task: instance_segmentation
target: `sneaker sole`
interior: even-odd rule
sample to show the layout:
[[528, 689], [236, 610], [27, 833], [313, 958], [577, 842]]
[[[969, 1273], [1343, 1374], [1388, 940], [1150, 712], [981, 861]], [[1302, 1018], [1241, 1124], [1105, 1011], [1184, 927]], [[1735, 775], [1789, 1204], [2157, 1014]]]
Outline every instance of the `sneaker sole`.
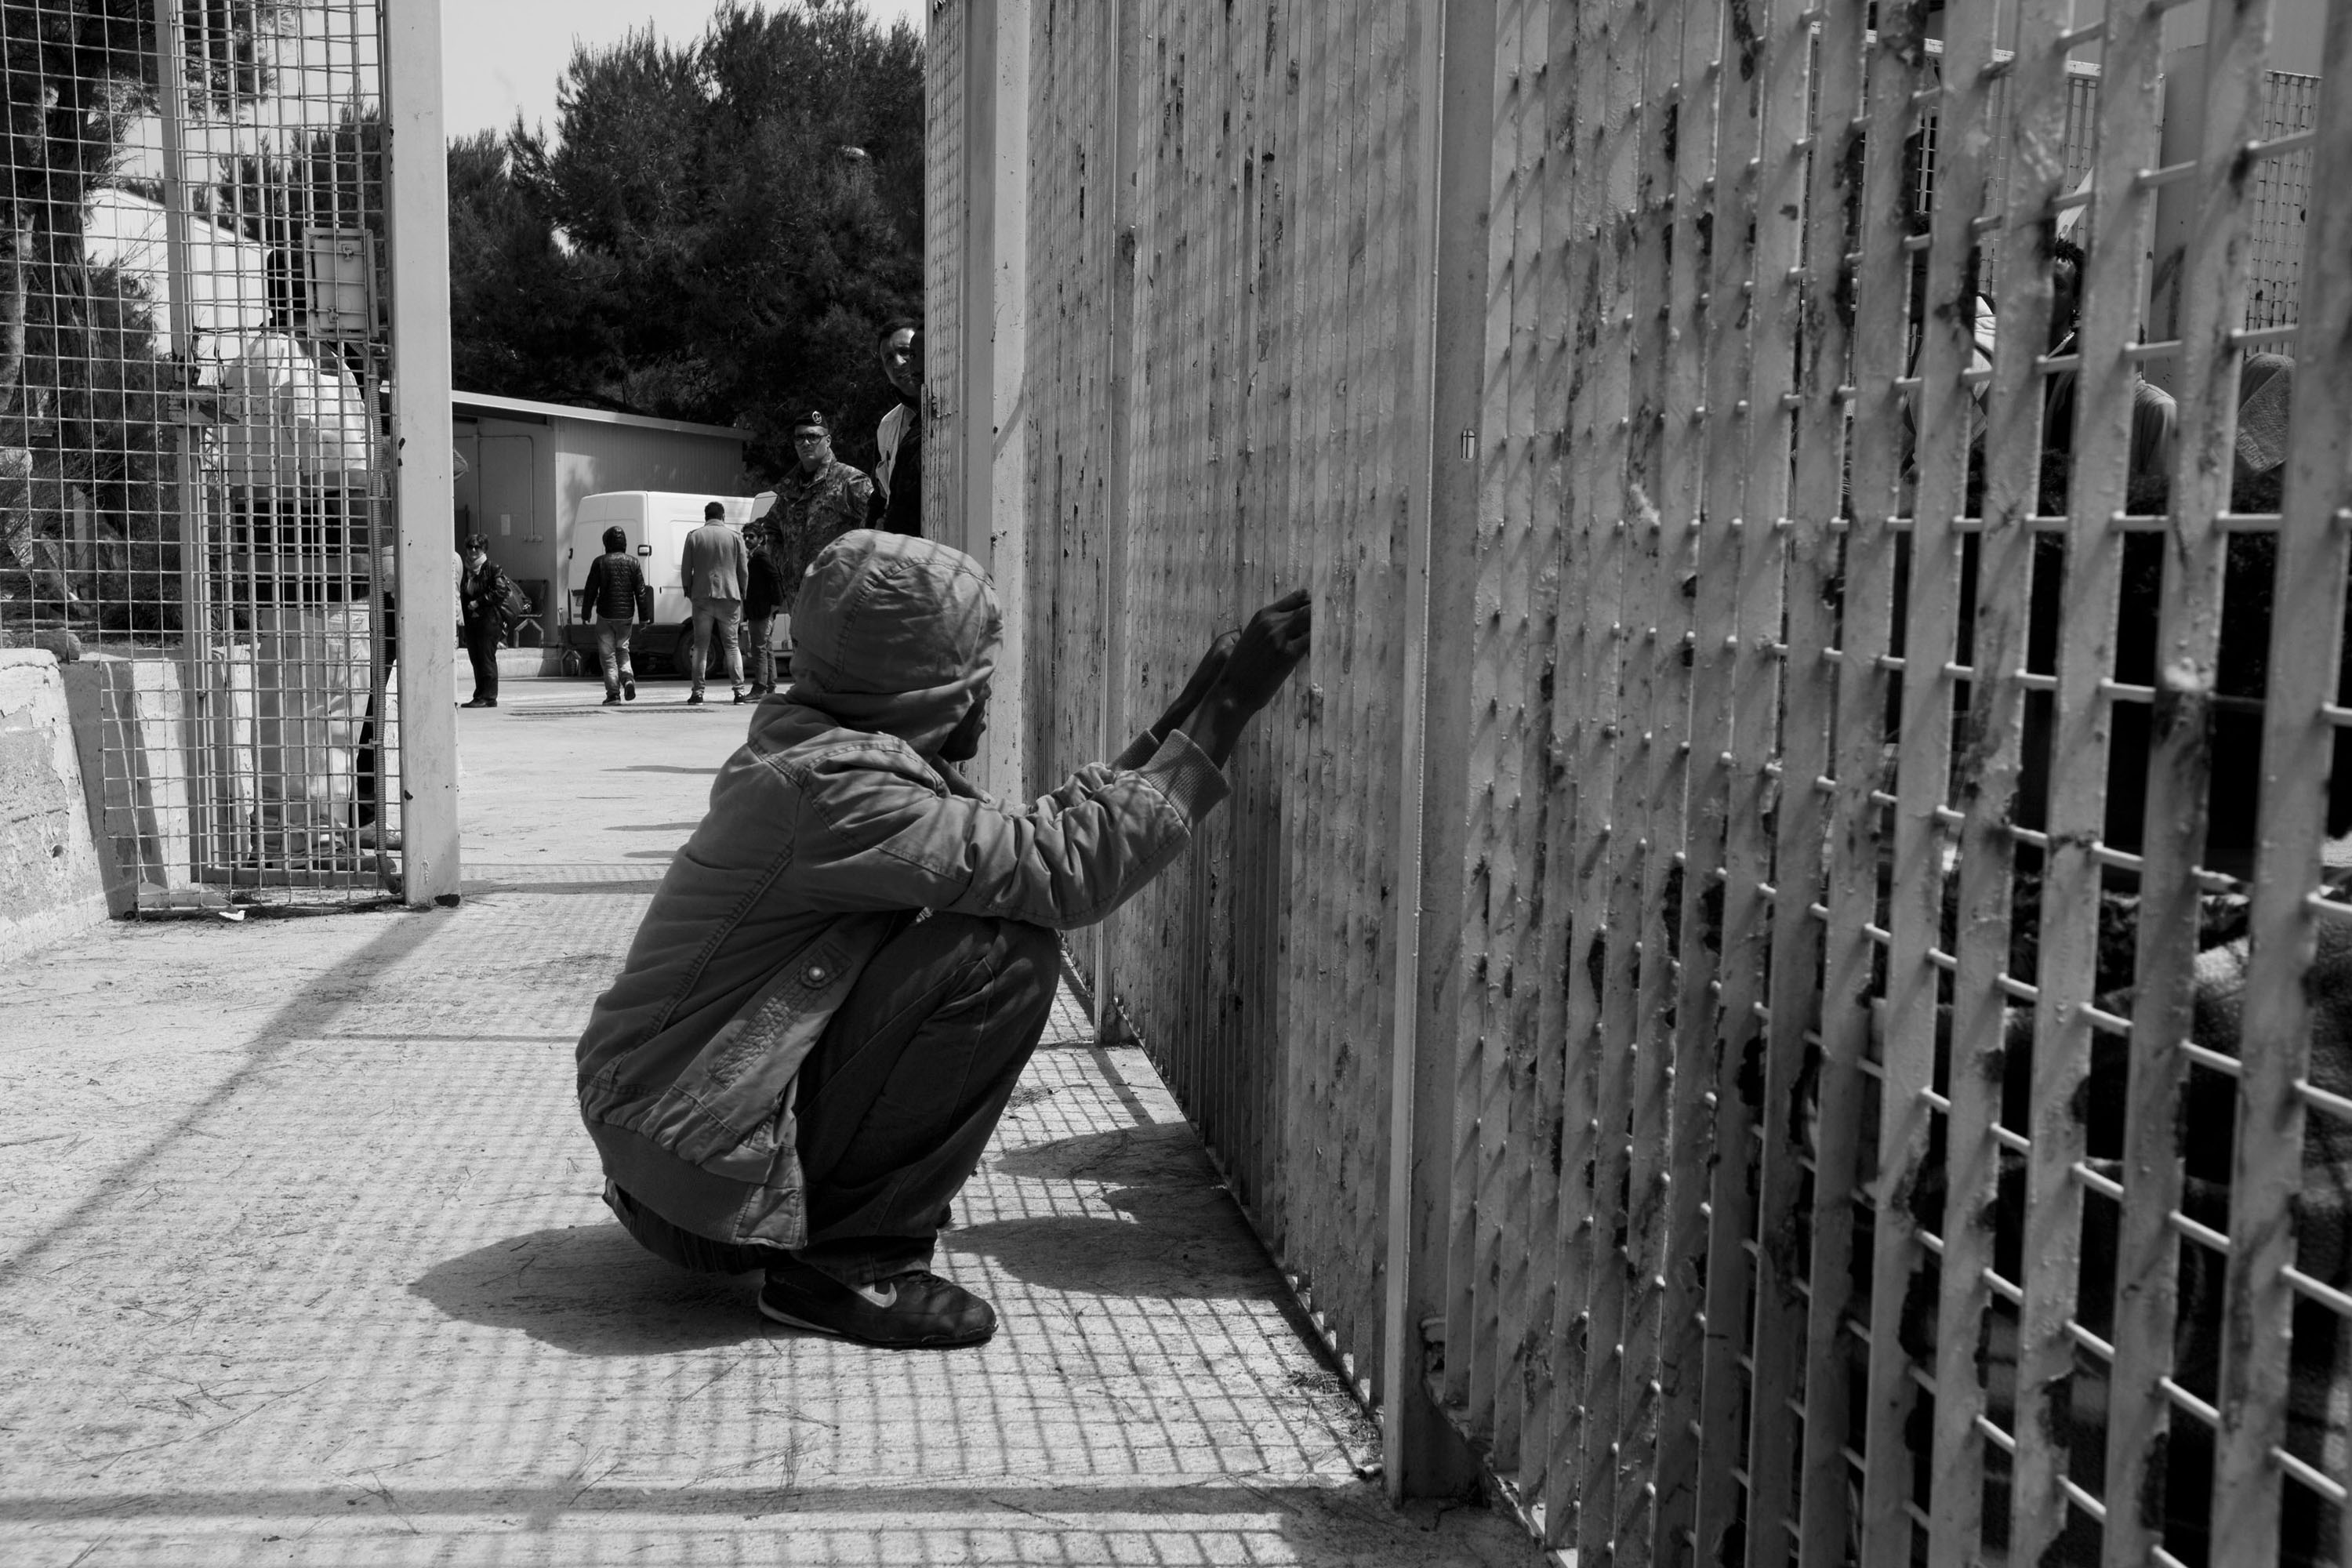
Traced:
[[953, 1348], [983, 1342], [993, 1336], [995, 1325], [976, 1335], [961, 1336], [940, 1336], [910, 1341], [881, 1341], [866, 1339], [840, 1329], [798, 1317], [773, 1307], [762, 1297], [757, 1303], [762, 1316], [776, 1322], [874, 1348], [889, 1349], [921, 1349]]

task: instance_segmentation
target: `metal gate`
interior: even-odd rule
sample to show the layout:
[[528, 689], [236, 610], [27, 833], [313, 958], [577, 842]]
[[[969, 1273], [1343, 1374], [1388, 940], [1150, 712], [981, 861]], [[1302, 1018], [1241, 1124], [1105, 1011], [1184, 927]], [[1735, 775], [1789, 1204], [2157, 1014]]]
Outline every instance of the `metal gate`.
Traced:
[[[1454, 1428], [1545, 1539], [1585, 1562], [2311, 1563], [2352, 1556], [2352, 852], [2346, 608], [2352, 498], [2352, 13], [2311, 2], [1926, 5], [1877, 0], [1445, 0], [1444, 5], [945, 0], [932, 7], [934, 102], [1019, 82], [1026, 175], [1025, 505], [993, 526], [1025, 530], [1026, 782], [1044, 786], [1157, 708], [1216, 629], [1294, 582], [1317, 593], [1314, 659], [1234, 760], [1236, 793], [1195, 848], [1081, 954], [1159, 1058], [1338, 1353], [1383, 1412], [1395, 1490], [1438, 1486]], [[947, 79], [979, 28], [1026, 47], [1025, 70]], [[939, 453], [1006, 434], [948, 405]], [[936, 257], [935, 310], [972, 308]]]
[[103, 842], [139, 909], [290, 900], [362, 900], [401, 894], [403, 748], [397, 624], [385, 31], [374, 0], [13, 0], [5, 9], [9, 125], [0, 279], [0, 621], [14, 639], [76, 652], [67, 678], [86, 760], [103, 777]]

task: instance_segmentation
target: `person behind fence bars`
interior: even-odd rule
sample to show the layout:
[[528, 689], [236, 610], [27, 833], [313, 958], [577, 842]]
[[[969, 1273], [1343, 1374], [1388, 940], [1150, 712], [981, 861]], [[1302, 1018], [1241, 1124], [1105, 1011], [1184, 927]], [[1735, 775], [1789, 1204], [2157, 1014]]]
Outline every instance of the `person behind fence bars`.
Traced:
[[362, 489], [369, 459], [370, 423], [358, 383], [330, 346], [311, 342], [302, 329], [308, 291], [291, 253], [272, 249], [264, 261], [267, 316], [261, 331], [242, 338], [221, 368], [219, 450], [240, 586], [257, 605], [289, 604], [341, 597], [339, 571], [331, 570], [329, 552], [344, 549], [343, 527], [352, 495]]
[[923, 426], [921, 392], [924, 366], [921, 322], [901, 318], [886, 324], [877, 344], [886, 376], [900, 399], [878, 422], [876, 437], [878, 457], [873, 474], [872, 525], [896, 532], [919, 536], [922, 531], [920, 494]]
[[765, 1271], [758, 1309], [779, 1322], [891, 1348], [971, 1344], [991, 1336], [998, 1320], [989, 1302], [931, 1271], [935, 1242], [1044, 1029], [1058, 984], [1058, 931], [1099, 921], [1179, 858], [1197, 824], [1228, 792], [1223, 769], [1240, 735], [1308, 651], [1311, 609], [1303, 591], [1276, 601], [1213, 644], [1171, 706], [1113, 762], [1087, 765], [1034, 804], [1001, 805], [962, 779], [984, 729], [1001, 626], [996, 594], [976, 561], [939, 542], [859, 529], [821, 552], [798, 589], [795, 684], [761, 706], [712, 786], [709, 811], [656, 890], [619, 975], [596, 1002], [576, 1053], [582, 1112], [607, 1176], [605, 1202], [641, 1245], [676, 1264], [709, 1272]]

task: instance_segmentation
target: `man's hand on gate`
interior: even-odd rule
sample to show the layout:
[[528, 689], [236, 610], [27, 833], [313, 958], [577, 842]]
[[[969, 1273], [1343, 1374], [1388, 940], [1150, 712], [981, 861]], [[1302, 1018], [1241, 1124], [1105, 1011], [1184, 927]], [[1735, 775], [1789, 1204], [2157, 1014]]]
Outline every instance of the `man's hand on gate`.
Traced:
[[1311, 628], [1311, 603], [1308, 592], [1301, 588], [1259, 609], [1244, 628], [1212, 691], [1227, 693], [1251, 714], [1265, 707], [1309, 649]]
[[1266, 704], [1309, 650], [1311, 628], [1311, 603], [1303, 588], [1259, 609], [1243, 629], [1195, 710], [1182, 724], [1185, 732], [1222, 768], [1248, 720]]
[[1179, 723], [1195, 709], [1223, 672], [1242, 635], [1239, 629], [1230, 629], [1219, 634], [1203, 655], [1170, 709]]
[[1238, 629], [1223, 632], [1212, 643], [1183, 688], [1148, 731], [1154, 747], [1163, 742], [1168, 735], [1186, 722], [1214, 683], [1241, 635]]

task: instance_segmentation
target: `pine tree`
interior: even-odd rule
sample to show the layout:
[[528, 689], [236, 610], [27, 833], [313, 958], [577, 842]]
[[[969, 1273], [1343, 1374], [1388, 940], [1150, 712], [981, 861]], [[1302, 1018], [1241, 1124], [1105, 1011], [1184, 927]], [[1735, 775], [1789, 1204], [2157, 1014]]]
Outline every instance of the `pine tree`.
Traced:
[[876, 365], [874, 336], [890, 317], [919, 312], [921, 291], [923, 116], [920, 39], [903, 24], [886, 33], [851, 5], [766, 7], [725, 0], [698, 39], [672, 45], [646, 31], [607, 47], [577, 49], [561, 86], [554, 134], [513, 127], [499, 162], [481, 137], [451, 150], [453, 326], [462, 384], [471, 390], [555, 398], [751, 428], [751, 466], [775, 474], [793, 462], [786, 424], [795, 411], [822, 406], [835, 419], [837, 456], [868, 466], [873, 426], [893, 399]]

